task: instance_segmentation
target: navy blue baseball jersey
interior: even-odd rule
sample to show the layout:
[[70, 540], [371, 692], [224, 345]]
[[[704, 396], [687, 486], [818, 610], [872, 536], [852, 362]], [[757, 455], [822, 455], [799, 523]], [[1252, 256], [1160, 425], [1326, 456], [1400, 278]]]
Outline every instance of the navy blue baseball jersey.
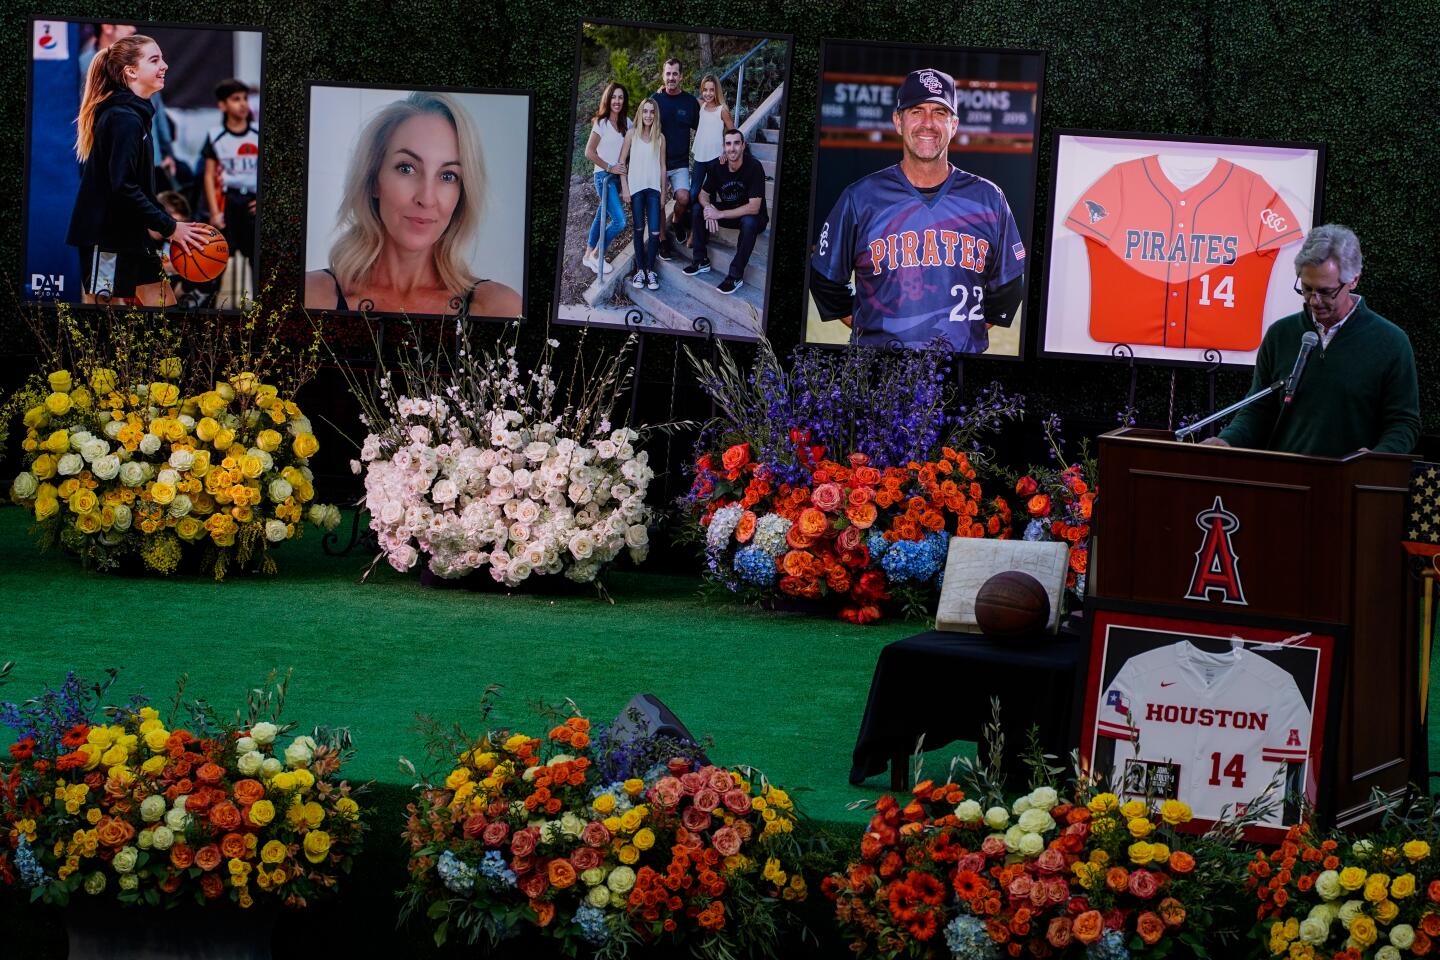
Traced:
[[992, 182], [954, 167], [933, 197], [927, 198], [908, 181], [897, 164], [862, 178], [845, 189], [822, 228], [811, 263], [817, 271], [838, 284], [854, 283], [853, 329], [860, 343], [883, 345], [893, 340], [920, 348], [937, 337], [944, 337], [958, 353], [984, 353], [989, 343], [985, 317], [985, 295], [1023, 275], [1025, 251], [1012, 213], [1002, 191]]

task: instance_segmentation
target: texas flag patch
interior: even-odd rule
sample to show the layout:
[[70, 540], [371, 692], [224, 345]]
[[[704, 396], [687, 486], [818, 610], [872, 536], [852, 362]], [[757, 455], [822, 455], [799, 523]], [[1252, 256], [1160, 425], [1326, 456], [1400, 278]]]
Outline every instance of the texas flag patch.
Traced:
[[1122, 692], [1118, 690], [1113, 690], [1108, 693], [1106, 700], [1106, 705], [1114, 708], [1117, 713], [1128, 716], [1130, 712], [1128, 702]]
[[1025, 251], [1023, 243], [1017, 242], [1012, 247], [1012, 251], [1016, 260], [1023, 260], [1025, 257]]

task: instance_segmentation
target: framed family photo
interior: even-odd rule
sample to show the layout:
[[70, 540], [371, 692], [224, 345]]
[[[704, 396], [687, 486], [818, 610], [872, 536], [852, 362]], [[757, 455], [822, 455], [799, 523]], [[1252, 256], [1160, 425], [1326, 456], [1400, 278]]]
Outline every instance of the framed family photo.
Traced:
[[565, 228], [555, 282], [555, 320], [560, 323], [745, 340], [758, 339], [766, 330], [778, 198], [782, 195], [781, 142], [789, 91], [792, 42], [788, 36], [586, 19], [579, 26], [573, 128], [565, 202]]
[[1102, 603], [1095, 613], [1081, 746], [1082, 763], [1107, 780], [1120, 799], [1180, 799], [1192, 808], [1194, 830], [1249, 812], [1248, 839], [1277, 843], [1309, 806], [1325, 814], [1325, 778], [1333, 762], [1333, 740], [1342, 638], [1332, 625], [1256, 621], [1254, 625], [1113, 608]]
[[1036, 153], [1045, 63], [1044, 52], [826, 40], [822, 46], [818, 117], [812, 174], [804, 341], [819, 344], [858, 343], [919, 348], [942, 338], [955, 353], [1019, 359], [1024, 355], [1031, 232], [1035, 199]]
[[1265, 330], [1275, 321], [1300, 309], [1292, 259], [1304, 235], [1320, 220], [1325, 155], [1324, 144], [1263, 142], [1063, 130], [1055, 132], [1052, 197], [1040, 354], [1081, 359], [1120, 357], [1159, 363], [1252, 366]]
[[308, 94], [304, 307], [310, 311], [513, 320], [524, 315], [527, 270], [533, 95], [527, 91], [394, 87], [311, 83]]
[[32, 301], [234, 310], [261, 287], [259, 230], [263, 207], [260, 173], [263, 33], [259, 28], [186, 26], [143, 22], [64, 18], [31, 20], [24, 186], [24, 299]]

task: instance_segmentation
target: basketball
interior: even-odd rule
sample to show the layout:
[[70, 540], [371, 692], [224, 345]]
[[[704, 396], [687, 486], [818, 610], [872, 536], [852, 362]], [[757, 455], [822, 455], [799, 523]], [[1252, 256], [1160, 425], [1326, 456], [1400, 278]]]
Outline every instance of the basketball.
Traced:
[[228, 244], [221, 233], [213, 227], [203, 225], [208, 232], [208, 237], [202, 246], [188, 251], [181, 250], [174, 242], [170, 247], [170, 260], [175, 273], [190, 283], [201, 283], [211, 281], [222, 274], [229, 260]]
[[1050, 598], [1042, 584], [1030, 574], [1018, 571], [1005, 571], [992, 576], [980, 588], [976, 596], [975, 613], [977, 624], [985, 635], [1000, 638], [1015, 638], [1045, 632], [1050, 614]]

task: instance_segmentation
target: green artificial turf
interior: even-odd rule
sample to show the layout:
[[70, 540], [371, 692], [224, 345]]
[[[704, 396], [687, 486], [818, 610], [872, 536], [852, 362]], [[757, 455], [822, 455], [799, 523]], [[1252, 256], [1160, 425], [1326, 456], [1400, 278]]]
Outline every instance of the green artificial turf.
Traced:
[[[505, 685], [494, 719], [504, 725], [541, 733], [532, 704], [572, 698], [593, 721], [609, 720], [638, 692], [655, 693], [699, 736], [712, 736], [716, 762], [752, 764], [795, 793], [806, 813], [818, 820], [862, 822], [867, 811], [846, 809], [853, 801], [876, 797], [889, 785], [883, 774], [859, 788], [848, 785], [850, 759], [878, 652], [887, 643], [925, 629], [924, 623], [893, 621], [863, 628], [820, 617], [775, 613], [700, 597], [698, 579], [654, 571], [617, 573], [607, 580], [614, 605], [597, 601], [593, 592], [554, 596], [428, 588], [382, 564], [366, 584], [357, 582], [370, 558], [326, 556], [316, 530], [275, 552], [281, 571], [274, 577], [238, 577], [219, 583], [196, 577], [134, 577], [87, 572], [61, 552], [39, 552], [29, 539], [25, 514], [16, 507], [0, 507], [0, 660], [16, 661], [11, 683], [0, 689], [0, 700], [20, 700], [61, 679], [68, 668], [90, 677], [113, 665], [125, 668], [117, 692], [141, 689], [154, 700], [169, 701], [177, 675], [189, 674], [187, 694], [233, 710], [271, 668], [295, 668], [285, 715], [306, 728], [318, 723], [351, 727], [357, 752], [351, 778], [406, 783], [396, 758], [423, 759], [423, 742], [413, 728], [417, 711], [476, 727], [478, 698], [489, 683]], [[934, 769], [962, 747], [935, 750]]]

